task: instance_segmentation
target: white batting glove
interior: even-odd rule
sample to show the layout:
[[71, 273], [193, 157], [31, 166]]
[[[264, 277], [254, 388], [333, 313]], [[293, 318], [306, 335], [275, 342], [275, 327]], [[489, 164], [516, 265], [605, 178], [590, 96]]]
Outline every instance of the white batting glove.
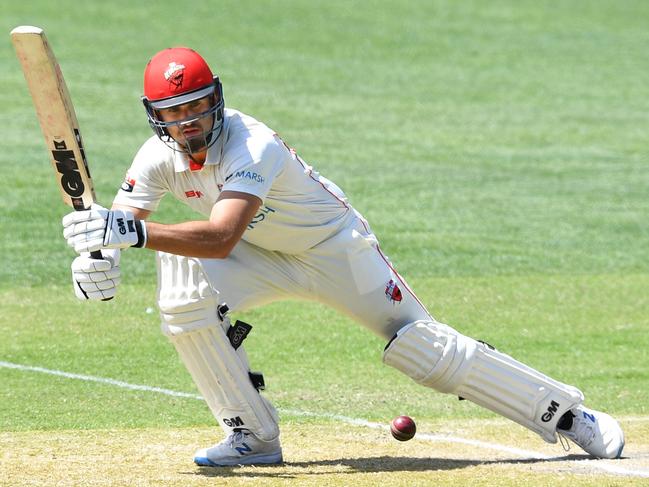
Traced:
[[95, 259], [91, 258], [89, 253], [84, 253], [74, 259], [71, 266], [74, 291], [77, 298], [81, 300], [106, 300], [112, 298], [116, 293], [116, 288], [120, 281], [120, 249], [104, 249], [102, 252], [102, 259]]
[[128, 210], [108, 210], [98, 205], [94, 205], [90, 210], [72, 212], [63, 217], [62, 223], [64, 228], [63, 233], [69, 246], [73, 248], [77, 253], [90, 252], [104, 248], [112, 248], [143, 247], [146, 243], [146, 227], [144, 221], [136, 220], [132, 212]]

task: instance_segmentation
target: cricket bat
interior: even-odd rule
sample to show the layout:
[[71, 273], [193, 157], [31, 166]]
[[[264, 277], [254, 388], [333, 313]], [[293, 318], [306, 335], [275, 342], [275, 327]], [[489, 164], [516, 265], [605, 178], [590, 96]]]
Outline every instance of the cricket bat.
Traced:
[[[19, 26], [11, 31], [11, 37], [33, 101], [59, 187], [64, 202], [76, 210], [89, 209], [96, 199], [95, 193], [84, 150], [78, 122], [70, 96], [58, 62], [48, 42], [43, 29], [32, 26]], [[101, 251], [91, 252], [92, 258], [101, 258]]]

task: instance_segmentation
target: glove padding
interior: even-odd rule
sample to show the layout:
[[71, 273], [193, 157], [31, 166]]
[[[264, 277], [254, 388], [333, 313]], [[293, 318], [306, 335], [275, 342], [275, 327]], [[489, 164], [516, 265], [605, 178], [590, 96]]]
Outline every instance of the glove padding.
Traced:
[[117, 286], [121, 280], [119, 263], [120, 261], [120, 249], [106, 249], [102, 251], [102, 259], [95, 259], [91, 258], [89, 253], [84, 253], [73, 260], [71, 267], [73, 285], [76, 297], [81, 300], [106, 300], [115, 296]]
[[77, 253], [90, 252], [104, 248], [116, 249], [134, 246], [143, 247], [146, 242], [146, 231], [144, 222], [136, 219], [131, 211], [122, 209], [108, 210], [98, 205], [94, 205], [90, 210], [72, 212], [63, 217], [62, 223], [64, 227], [63, 234], [69, 246], [73, 248]]

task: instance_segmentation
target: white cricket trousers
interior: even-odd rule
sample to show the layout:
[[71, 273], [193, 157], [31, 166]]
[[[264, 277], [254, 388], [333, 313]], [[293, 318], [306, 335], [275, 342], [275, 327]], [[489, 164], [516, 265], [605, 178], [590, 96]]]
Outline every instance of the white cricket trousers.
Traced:
[[232, 312], [241, 311], [279, 300], [294, 299], [317, 301], [335, 308], [360, 323], [379, 336], [389, 341], [402, 326], [418, 320], [432, 320], [428, 312], [379, 248], [378, 241], [363, 218], [357, 214], [352, 216], [348, 225], [331, 237], [312, 248], [299, 254], [289, 254], [266, 250], [241, 240], [226, 259], [199, 259], [214, 288], [220, 292], [219, 303], [225, 302]]

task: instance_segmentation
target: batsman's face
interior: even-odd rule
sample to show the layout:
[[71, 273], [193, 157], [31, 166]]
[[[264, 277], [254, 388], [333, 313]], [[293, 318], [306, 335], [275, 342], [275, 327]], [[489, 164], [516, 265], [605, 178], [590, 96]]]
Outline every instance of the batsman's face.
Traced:
[[173, 130], [177, 135], [191, 133], [201, 128], [209, 131], [212, 127], [212, 117], [205, 116], [201, 116], [210, 110], [212, 106], [210, 95], [181, 105], [160, 109], [158, 112], [162, 120], [166, 122], [175, 122], [178, 124], [167, 127], [172, 136], [174, 135]]
[[210, 111], [213, 106], [213, 96], [211, 95], [184, 104], [158, 110], [158, 114], [161, 120], [169, 124], [167, 128], [169, 135], [185, 148], [192, 154], [196, 155], [207, 151], [208, 135], [212, 128], [214, 116]]

